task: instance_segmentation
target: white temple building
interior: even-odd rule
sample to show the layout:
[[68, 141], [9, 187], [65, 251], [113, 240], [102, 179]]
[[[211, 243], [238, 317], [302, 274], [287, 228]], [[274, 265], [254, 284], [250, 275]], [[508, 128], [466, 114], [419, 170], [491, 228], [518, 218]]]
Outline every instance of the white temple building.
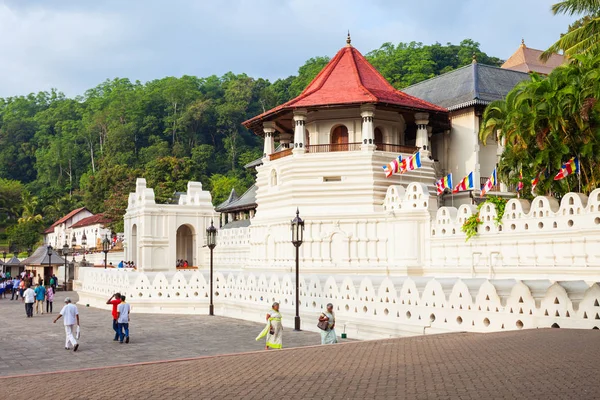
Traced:
[[[302, 329], [316, 330], [316, 318], [327, 302], [335, 303], [339, 331], [345, 330], [350, 337], [363, 338], [459, 331], [493, 331], [554, 326], [597, 329], [600, 325], [600, 240], [600, 188], [588, 195], [569, 193], [560, 202], [544, 196], [532, 201], [509, 199], [502, 222], [495, 224], [496, 208], [487, 203], [479, 213], [483, 221], [478, 235], [467, 241], [461, 224], [476, 211], [472, 192], [467, 192], [454, 206], [437, 197], [433, 182], [445, 173], [465, 174], [470, 170], [477, 170], [477, 181], [491, 172], [501, 149], [496, 144], [483, 148], [477, 140], [479, 111], [505, 88], [527, 78], [526, 73], [474, 64], [411, 87], [404, 93], [393, 88], [349, 41], [298, 97], [243, 123], [247, 128], [264, 138], [264, 157], [249, 165], [257, 170], [256, 184], [240, 197], [235, 192], [214, 210], [209, 192], [202, 190], [201, 183], [191, 181], [176, 205], [156, 204], [153, 191], [139, 178], [125, 216], [125, 259], [136, 261], [137, 271], [91, 269], [80, 271], [77, 286], [81, 302], [100, 308], [114, 291], [126, 293], [136, 312], [207, 313], [209, 250], [204, 246], [206, 229], [211, 222], [220, 227], [215, 255], [215, 313], [261, 322], [272, 301], [280, 301], [285, 325], [293, 325], [295, 252], [290, 240], [290, 222], [298, 209], [306, 227], [300, 252]], [[422, 167], [387, 179], [381, 167], [399, 155], [407, 158], [420, 150]], [[177, 270], [176, 259], [187, 259], [198, 270]], [[506, 187], [494, 189], [510, 197]]]

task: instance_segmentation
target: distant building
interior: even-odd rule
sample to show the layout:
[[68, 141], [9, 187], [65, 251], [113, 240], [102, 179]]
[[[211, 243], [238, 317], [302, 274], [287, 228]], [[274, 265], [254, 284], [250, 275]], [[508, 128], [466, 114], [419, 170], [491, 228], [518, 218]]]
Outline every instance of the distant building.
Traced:
[[74, 233], [77, 247], [82, 247], [82, 238], [85, 234], [87, 243], [86, 248], [90, 249], [101, 246], [101, 242], [106, 235], [111, 236], [111, 230], [107, 226], [110, 221], [102, 214], [94, 214], [84, 207], [72, 211], [55, 222], [44, 232], [45, 243], [51, 245], [56, 248], [62, 248], [66, 242], [70, 247], [72, 244], [72, 238]]
[[520, 46], [515, 52], [500, 68], [528, 73], [535, 72], [542, 74], [547, 75], [555, 68], [565, 63], [566, 61], [565, 56], [558, 54], [552, 54], [550, 58], [545, 62], [540, 60], [540, 55], [544, 52], [540, 50], [528, 48], [525, 44], [523, 39]]

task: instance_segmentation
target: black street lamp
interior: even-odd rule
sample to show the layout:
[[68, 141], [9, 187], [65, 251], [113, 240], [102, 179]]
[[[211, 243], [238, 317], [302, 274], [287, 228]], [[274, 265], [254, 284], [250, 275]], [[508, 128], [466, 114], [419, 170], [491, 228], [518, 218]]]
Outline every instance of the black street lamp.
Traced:
[[106, 234], [104, 239], [102, 242], [102, 248], [105, 256], [104, 263], [104, 268], [107, 269], [107, 253], [109, 252], [110, 246], [110, 242], [108, 238], [108, 235]]
[[2, 254], [3, 254], [3, 258], [4, 262], [6, 261], [7, 253], [7, 252], [5, 249]]
[[67, 273], [67, 267], [68, 269], [67, 260], [69, 251], [69, 247], [67, 242], [66, 239], [62, 249], [62, 254], [64, 258], [65, 263], [64, 264], [64, 275], [65, 289], [66, 291]]
[[47, 247], [48, 263], [48, 267], [51, 268], [51, 257], [53, 253], [53, 249], [51, 245], [48, 245]]
[[27, 250], [28, 254], [28, 257], [30, 257], [32, 253], [32, 251], [33, 251], [31, 247], [30, 246]]
[[81, 242], [83, 250], [83, 259], [84, 263], [86, 260], [85, 256], [86, 252], [85, 249], [87, 245], [87, 237], [85, 233], [86, 232], [84, 232], [81, 239]]
[[213, 293], [213, 250], [216, 246], [217, 229], [214, 227], [212, 219], [211, 221], [211, 226], [206, 229], [207, 239], [207, 245], [210, 250], [210, 298], [209, 311], [209, 315], [214, 316]]
[[301, 331], [300, 327], [299, 304], [299, 261], [299, 248], [303, 242], [304, 222], [299, 216], [299, 211], [297, 208], [296, 216], [291, 222], [292, 239], [292, 243], [296, 249], [296, 277], [295, 281], [296, 285], [296, 299], [295, 306], [296, 304], [295, 326], [294, 331]]
[[75, 263], [75, 248], [77, 244], [76, 236], [74, 232], [73, 233], [71, 240], [71, 250], [73, 257], [72, 262]]

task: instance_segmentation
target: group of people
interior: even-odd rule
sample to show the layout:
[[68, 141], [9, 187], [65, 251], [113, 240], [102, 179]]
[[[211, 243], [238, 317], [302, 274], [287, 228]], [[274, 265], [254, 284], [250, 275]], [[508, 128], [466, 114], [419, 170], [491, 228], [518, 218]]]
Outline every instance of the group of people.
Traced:
[[[274, 302], [271, 309], [266, 315], [267, 325], [258, 336], [256, 340], [266, 337], [266, 349], [281, 349], [283, 346], [283, 333], [282, 316], [279, 310], [279, 302]], [[320, 329], [321, 337], [321, 344], [334, 344], [338, 342], [335, 330], [335, 314], [333, 310], [333, 304], [329, 303], [326, 307], [326, 311], [320, 314], [317, 325]]]
[[112, 305], [112, 327], [115, 332], [115, 336], [113, 340], [121, 343], [129, 343], [129, 326], [130, 318], [129, 316], [131, 308], [128, 302], [126, 304], [126, 296], [122, 295], [119, 293], [115, 293], [106, 302], [107, 305]]
[[189, 264], [187, 260], [182, 260], [184, 259], [179, 260], [178, 258], [176, 265], [177, 268], [188, 268], [189, 266]]
[[[33, 317], [33, 310], [35, 304], [35, 314], [44, 314], [44, 304], [46, 307], [46, 313], [53, 313], [53, 305], [55, 290], [52, 285], [45, 287], [42, 283], [38, 283], [33, 289], [29, 284], [20, 294], [25, 306], [26, 315], [29, 319]], [[23, 285], [24, 280], [20, 282], [19, 286]], [[13, 295], [15, 290], [13, 289]]]
[[[118, 268], [136, 268], [135, 263], [132, 261], [127, 261], [121, 260], [118, 265]], [[112, 266], [112, 263], [109, 264]]]

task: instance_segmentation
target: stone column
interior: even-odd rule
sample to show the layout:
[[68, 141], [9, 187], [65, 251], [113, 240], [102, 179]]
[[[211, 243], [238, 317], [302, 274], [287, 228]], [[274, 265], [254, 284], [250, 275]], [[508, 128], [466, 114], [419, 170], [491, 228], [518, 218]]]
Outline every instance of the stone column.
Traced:
[[429, 113], [415, 113], [415, 122], [417, 126], [415, 146], [419, 148], [423, 153], [428, 153], [423, 155], [430, 155], [430, 150], [428, 142], [428, 134], [427, 127], [429, 123]]
[[274, 152], [274, 138], [276, 131], [274, 127], [274, 122], [265, 122], [263, 125], [264, 139], [264, 143], [263, 158], [267, 157]]
[[292, 135], [288, 133], [280, 133], [279, 137], [280, 139], [280, 143], [283, 149], [284, 148], [290, 148], [290, 144], [292, 139]]
[[305, 141], [305, 131], [306, 115], [307, 111], [304, 109], [299, 109], [294, 111], [293, 121], [294, 125], [294, 141], [293, 154], [302, 154], [306, 152]]
[[368, 104], [361, 106], [362, 127], [361, 129], [362, 133], [362, 137], [361, 150], [366, 151], [373, 151], [376, 149], [376, 145], [374, 143], [374, 126], [373, 122], [374, 112], [375, 106]]

